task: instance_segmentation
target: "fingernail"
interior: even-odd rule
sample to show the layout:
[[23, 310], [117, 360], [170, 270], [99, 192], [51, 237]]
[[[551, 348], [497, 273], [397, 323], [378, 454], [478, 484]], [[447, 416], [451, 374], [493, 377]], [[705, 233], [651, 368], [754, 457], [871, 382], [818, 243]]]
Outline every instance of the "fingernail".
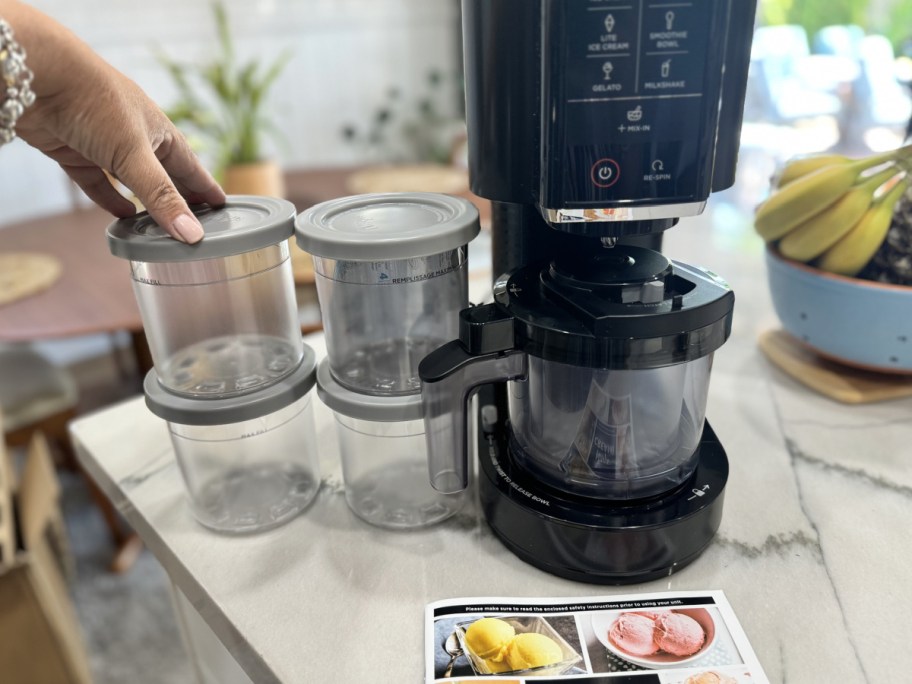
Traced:
[[186, 214], [182, 214], [175, 219], [172, 225], [174, 230], [184, 242], [191, 244], [198, 242], [204, 237], [204, 232], [200, 223], [193, 217]]

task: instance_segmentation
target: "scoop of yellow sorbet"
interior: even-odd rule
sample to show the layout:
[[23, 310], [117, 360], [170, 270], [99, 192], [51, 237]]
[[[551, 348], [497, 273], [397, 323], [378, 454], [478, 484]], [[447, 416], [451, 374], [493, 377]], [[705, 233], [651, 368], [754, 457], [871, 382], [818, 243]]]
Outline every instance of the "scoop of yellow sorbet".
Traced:
[[505, 656], [511, 670], [521, 670], [548, 665], [560, 662], [563, 658], [563, 654], [559, 645], [552, 639], [546, 635], [535, 633], [524, 633], [515, 636], [508, 645]]
[[515, 630], [511, 624], [497, 618], [481, 618], [470, 625], [465, 634], [465, 642], [468, 647], [475, 655], [484, 660], [488, 660], [498, 663], [502, 661], [508, 645], [515, 636]]

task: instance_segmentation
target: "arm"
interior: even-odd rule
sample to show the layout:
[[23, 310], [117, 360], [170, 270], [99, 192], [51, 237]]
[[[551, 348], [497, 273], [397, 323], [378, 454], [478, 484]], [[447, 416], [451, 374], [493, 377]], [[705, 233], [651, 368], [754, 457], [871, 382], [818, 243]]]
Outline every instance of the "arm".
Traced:
[[56, 161], [93, 201], [119, 218], [134, 215], [134, 205], [115, 190], [103, 172], [107, 170], [133, 191], [159, 224], [174, 237], [192, 244], [203, 237], [202, 228], [186, 203], [225, 204], [224, 192], [200, 163], [179, 131], [135, 83], [109, 65], [71, 32], [46, 15], [17, 0], [0, 0], [0, 17], [12, 26], [15, 36], [26, 52], [26, 64], [34, 73], [35, 103], [24, 112], [16, 126], [17, 135]]

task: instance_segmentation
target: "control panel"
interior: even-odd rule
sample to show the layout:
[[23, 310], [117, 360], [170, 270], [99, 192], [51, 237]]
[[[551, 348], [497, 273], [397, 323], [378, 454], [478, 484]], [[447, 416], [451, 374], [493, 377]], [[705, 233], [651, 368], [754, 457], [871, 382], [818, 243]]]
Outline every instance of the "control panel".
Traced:
[[705, 201], [710, 191], [731, 0], [546, 0], [542, 34], [543, 69], [542, 88], [541, 206], [552, 208], [579, 208], [693, 203]]

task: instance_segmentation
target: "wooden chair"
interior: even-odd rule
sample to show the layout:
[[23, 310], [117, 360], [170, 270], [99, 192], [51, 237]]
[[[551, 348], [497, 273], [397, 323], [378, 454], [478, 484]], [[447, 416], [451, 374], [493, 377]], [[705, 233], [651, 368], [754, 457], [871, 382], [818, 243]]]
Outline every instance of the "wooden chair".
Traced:
[[22, 447], [28, 445], [36, 433], [43, 433], [58, 455], [59, 465], [82, 474], [88, 486], [94, 502], [105, 520], [117, 550], [111, 565], [112, 572], [124, 572], [131, 567], [142, 547], [137, 535], [129, 530], [125, 530], [121, 518], [111, 503], [94, 482], [82, 469], [75, 457], [66, 427], [76, 415], [79, 392], [75, 381], [66, 369], [55, 365], [29, 345], [0, 345], [0, 412], [3, 416], [4, 440], [9, 447]]
[[35, 432], [42, 431], [63, 457], [63, 465], [75, 469], [75, 460], [67, 434], [67, 424], [75, 416], [78, 399], [78, 389], [74, 380], [67, 371], [54, 365], [28, 345], [1, 345], [0, 350], [0, 408], [4, 416], [5, 441], [10, 448], [26, 446]]

